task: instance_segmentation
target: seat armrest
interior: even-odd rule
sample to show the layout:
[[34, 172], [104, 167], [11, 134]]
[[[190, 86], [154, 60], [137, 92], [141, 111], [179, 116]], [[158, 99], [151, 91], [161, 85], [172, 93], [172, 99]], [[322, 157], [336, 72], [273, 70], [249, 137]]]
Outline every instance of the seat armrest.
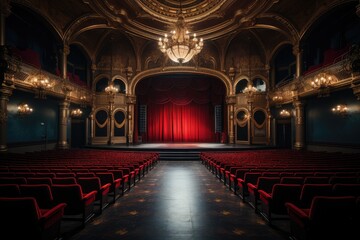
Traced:
[[257, 189], [257, 185], [255, 185], [252, 183], [247, 183], [247, 186], [249, 190], [253, 190], [253, 191]]
[[259, 190], [258, 193], [259, 191], [259, 195], [263, 198], [267, 200], [270, 200], [272, 198], [271, 194], [268, 193], [263, 190]]
[[93, 190], [95, 191], [92, 191], [88, 193], [83, 196], [83, 201], [85, 204], [86, 205], [90, 204], [97, 199], [96, 198], [97, 191]]
[[309, 224], [310, 220], [308, 215], [300, 208], [294, 204], [288, 202], [284, 204], [287, 209], [288, 213], [290, 219], [295, 222], [300, 226], [304, 228]]

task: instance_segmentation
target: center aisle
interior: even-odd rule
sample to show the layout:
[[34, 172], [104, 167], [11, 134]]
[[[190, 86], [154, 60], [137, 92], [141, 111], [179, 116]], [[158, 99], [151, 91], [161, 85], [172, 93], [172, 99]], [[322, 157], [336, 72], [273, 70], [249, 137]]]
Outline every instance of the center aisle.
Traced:
[[72, 236], [70, 240], [110, 240], [114, 239], [149, 240], [203, 240], [262, 239], [266, 240], [289, 239], [286, 235], [268, 226], [264, 220], [249, 206], [245, 204], [226, 187], [198, 161], [159, 161], [157, 165], [129, 192], [119, 199], [91, 222], [87, 223], [84, 229]]

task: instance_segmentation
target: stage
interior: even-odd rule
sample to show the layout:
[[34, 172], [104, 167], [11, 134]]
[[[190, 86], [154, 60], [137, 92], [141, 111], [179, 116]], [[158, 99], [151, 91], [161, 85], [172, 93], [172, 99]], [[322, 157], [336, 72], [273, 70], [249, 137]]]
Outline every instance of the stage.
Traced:
[[128, 145], [124, 144], [102, 145], [90, 145], [85, 148], [98, 149], [102, 149], [124, 151], [145, 151], [158, 152], [160, 155], [159, 160], [199, 160], [200, 152], [211, 151], [242, 151], [251, 150], [270, 149], [274, 148], [273, 146], [263, 145], [246, 145], [234, 144], [212, 143], [145, 143], [141, 144], [130, 144]]
[[234, 144], [212, 143], [145, 143], [141, 144], [130, 144], [128, 145], [124, 144], [102, 145], [90, 145], [86, 148], [103, 149], [125, 150], [142, 151], [159, 151], [180, 150], [186, 150], [209, 151], [224, 151], [241, 150], [262, 149], [266, 149], [273, 148], [272, 146], [264, 145], [246, 145]]

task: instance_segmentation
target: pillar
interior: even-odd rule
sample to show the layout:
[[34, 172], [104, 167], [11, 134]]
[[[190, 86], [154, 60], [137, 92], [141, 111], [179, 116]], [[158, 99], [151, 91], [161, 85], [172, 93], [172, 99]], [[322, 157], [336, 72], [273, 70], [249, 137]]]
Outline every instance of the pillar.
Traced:
[[252, 92], [250, 92], [247, 96], [248, 110], [248, 114], [249, 114], [248, 118], [249, 134], [249, 142], [250, 146], [252, 144], [253, 134], [253, 124], [252, 122], [253, 108], [254, 97]]
[[305, 146], [304, 139], [305, 126], [304, 123], [304, 106], [302, 102], [298, 100], [293, 101], [293, 105], [295, 109], [295, 142], [294, 147], [296, 150], [300, 150], [304, 149]]
[[7, 106], [9, 99], [9, 98], [12, 94], [12, 93], [15, 88], [13, 85], [8, 86], [4, 84], [2, 85], [0, 89], [0, 152], [6, 152], [7, 150]]
[[67, 57], [70, 52], [70, 49], [68, 45], [64, 43], [63, 48], [61, 51], [62, 56], [61, 58], [62, 62], [61, 63], [62, 77], [63, 79], [67, 79]]
[[236, 102], [236, 99], [234, 95], [230, 96], [227, 96], [226, 101], [228, 112], [227, 114], [228, 118], [228, 142], [232, 144], [235, 143], [234, 124], [234, 106]]
[[128, 111], [127, 115], [128, 119], [127, 118], [128, 125], [127, 130], [128, 128], [127, 137], [127, 142], [130, 143], [134, 143], [133, 134], [134, 136], [134, 116], [136, 100], [136, 96], [132, 95], [128, 95], [127, 98], [127, 105]]
[[70, 104], [68, 100], [65, 100], [59, 104], [59, 133], [57, 147], [59, 149], [68, 149], [69, 147], [69, 145], [67, 141], [67, 127], [69, 112], [69, 108]]
[[109, 103], [108, 116], [109, 124], [108, 141], [108, 145], [112, 145], [113, 143], [113, 136], [114, 134], [113, 129], [114, 115], [113, 113], [114, 109], [115, 95], [112, 93], [110, 93], [108, 97], [109, 97]]
[[296, 67], [295, 78], [299, 78], [302, 73], [302, 50], [301, 50], [299, 45], [297, 43], [293, 48], [293, 54], [295, 55], [296, 59]]

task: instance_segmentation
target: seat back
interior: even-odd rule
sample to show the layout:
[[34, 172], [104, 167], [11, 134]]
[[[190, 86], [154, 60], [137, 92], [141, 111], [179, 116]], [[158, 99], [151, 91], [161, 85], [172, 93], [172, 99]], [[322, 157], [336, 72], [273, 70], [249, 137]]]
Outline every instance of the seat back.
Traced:
[[28, 177], [27, 179], [27, 183], [30, 184], [47, 184], [51, 186], [52, 184], [52, 179], [48, 177]]
[[18, 184], [0, 184], [0, 197], [19, 197], [21, 196], [20, 189]]
[[329, 182], [329, 177], [325, 176], [307, 176], [309, 177], [305, 177], [304, 182], [304, 184], [328, 184]]
[[38, 237], [41, 236], [41, 228], [39, 224], [39, 220], [41, 215], [40, 210], [35, 199], [31, 197], [18, 197], [14, 198], [0, 198], [0, 208], [1, 216], [3, 220], [1, 224], [1, 236], [11, 236], [11, 239], [35, 239], [42, 239]]
[[81, 187], [79, 184], [65, 184], [61, 185], [57, 184], [53, 184], [55, 185], [52, 185], [52, 191], [55, 204], [60, 203], [66, 203], [67, 205], [65, 209], [65, 214], [77, 214], [82, 213], [84, 205], [83, 202], [83, 195]]
[[271, 193], [273, 185], [279, 183], [280, 183], [280, 177], [259, 177], [257, 183], [257, 190], [262, 190], [268, 193]]
[[282, 176], [280, 183], [287, 184], [303, 184], [304, 179], [303, 177], [295, 176], [284, 176], [283, 178]]
[[356, 198], [351, 196], [341, 196], [343, 197], [335, 196], [330, 197], [322, 196], [316, 196], [313, 200], [310, 208], [309, 217], [313, 224], [323, 225], [325, 224], [329, 226], [339, 225], [343, 225], [353, 221], [355, 216], [356, 204]]
[[273, 185], [272, 193], [271, 194], [272, 198], [271, 207], [271, 212], [279, 214], [283, 214], [287, 213], [287, 211], [285, 205], [286, 202], [297, 203], [299, 200], [301, 192], [302, 186], [303, 185], [297, 184], [283, 184], [279, 183]]
[[81, 185], [83, 193], [88, 193], [92, 191], [99, 191], [101, 187], [100, 177], [82, 177], [77, 179], [77, 183]]
[[52, 179], [53, 184], [76, 184], [76, 178], [72, 177], [56, 177]]
[[350, 184], [352, 183], [338, 183], [333, 185], [333, 194], [336, 196], [353, 196], [357, 197], [360, 196], [360, 183]]
[[302, 188], [301, 194], [300, 197], [300, 203], [299, 203], [302, 208], [310, 208], [312, 201], [315, 196], [332, 196], [332, 185], [330, 184], [304, 184]]
[[51, 208], [54, 204], [54, 201], [50, 186], [46, 184], [22, 184], [18, 187], [20, 187], [20, 191], [22, 196], [27, 197], [31, 197], [35, 198], [37, 202], [39, 207], [43, 209], [47, 209]]

